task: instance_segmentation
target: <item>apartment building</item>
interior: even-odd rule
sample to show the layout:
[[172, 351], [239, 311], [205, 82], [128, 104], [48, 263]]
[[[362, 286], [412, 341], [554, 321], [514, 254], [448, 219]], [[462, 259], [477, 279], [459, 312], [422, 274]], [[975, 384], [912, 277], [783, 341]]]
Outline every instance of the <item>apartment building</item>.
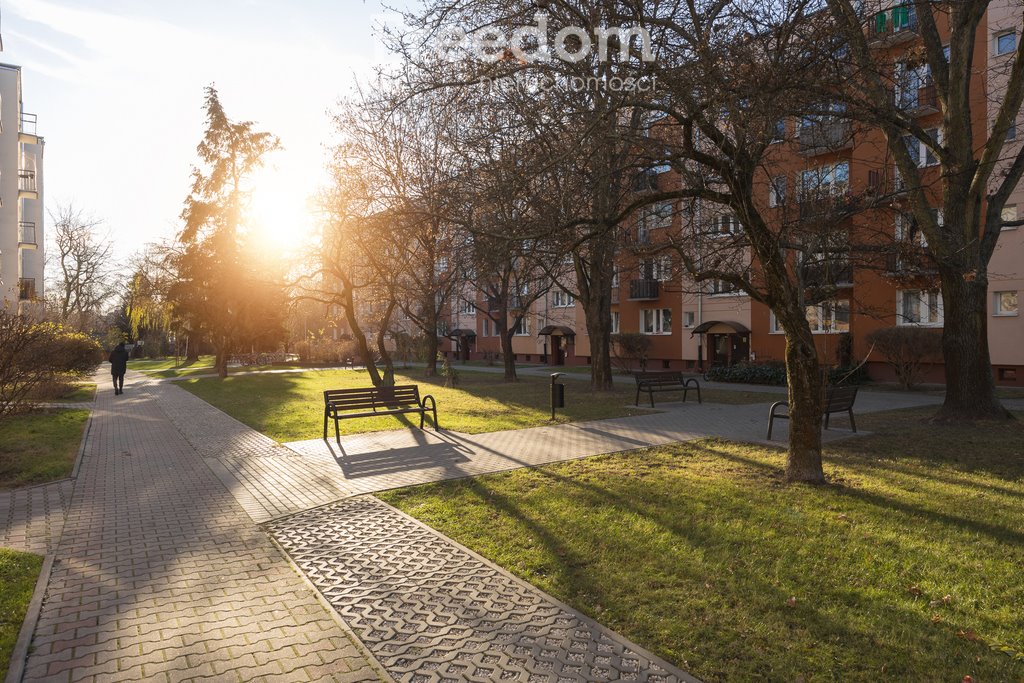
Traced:
[[[802, 219], [812, 220], [823, 198], [886, 196], [868, 209], [854, 214], [837, 227], [848, 235], [887, 233], [896, 241], [897, 250], [869, 268], [854, 262], [823, 258], [800, 264], [805, 278], [821, 277], [825, 270], [836, 290], [833, 299], [807, 308], [821, 359], [825, 363], [866, 360], [870, 376], [882, 380], [892, 379], [891, 370], [868, 340], [873, 330], [898, 324], [942, 329], [943, 313], [937, 275], [928, 265], [926, 242], [900, 198], [898, 174], [879, 130], [854, 128], [840, 117], [833, 119], [781, 120], [774, 162], [778, 177], [760, 178], [766, 216], [793, 210]], [[740, 231], [734, 216], [706, 207], [689, 208], [666, 203], [649, 207], [625, 230], [612, 297], [612, 331], [651, 336], [649, 368], [689, 370], [719, 363], [782, 361], [785, 348], [785, 336], [768, 308], [721, 281], [694, 283], [682, 275], [669, 257], [655, 249], [671, 234], [680, 236], [684, 219], [696, 223], [708, 240]], [[990, 267], [989, 334], [994, 376], [999, 385], [1024, 385], [1024, 317], [1019, 315], [1019, 295], [1024, 289], [1024, 228], [1006, 228]], [[528, 310], [512, 344], [518, 362], [579, 365], [591, 362], [583, 310], [568, 294], [554, 286]], [[901, 61], [921, 41], [913, 5], [897, 4], [881, 8], [868, 27], [871, 47], [887, 54], [896, 65], [896, 101], [928, 130], [942, 125], [936, 95], [927, 70]], [[999, 0], [990, 6], [973, 59], [983, 77], [975, 79], [972, 92], [974, 123], [980, 137], [991, 125], [1010, 74], [1001, 65], [1011, 59], [1024, 24], [1024, 8], [1010, 0]], [[499, 353], [500, 345], [489, 319], [475, 309], [485, 303], [462, 297], [454, 307], [451, 329], [458, 331], [443, 349], [453, 357], [476, 359]], [[919, 144], [919, 170], [923, 184], [939, 187], [937, 161]], [[638, 183], [652, 188], [671, 186], [674, 174], [662, 166], [643, 175]], [[1024, 183], [1007, 204], [1006, 218], [1024, 218]], [[927, 381], [943, 381], [941, 363], [933, 363], [926, 372]], [[1016, 151], [1024, 138], [1014, 130], [1008, 155]], [[936, 193], [932, 200], [941, 219], [941, 197]], [[942, 17], [938, 18], [940, 35], [949, 35]], [[853, 348], [842, 341], [848, 334]]]
[[20, 66], [0, 64], [0, 301], [6, 308], [24, 313], [43, 296], [44, 264], [43, 160], [44, 141], [36, 129], [36, 116], [24, 110], [22, 98], [22, 75]]

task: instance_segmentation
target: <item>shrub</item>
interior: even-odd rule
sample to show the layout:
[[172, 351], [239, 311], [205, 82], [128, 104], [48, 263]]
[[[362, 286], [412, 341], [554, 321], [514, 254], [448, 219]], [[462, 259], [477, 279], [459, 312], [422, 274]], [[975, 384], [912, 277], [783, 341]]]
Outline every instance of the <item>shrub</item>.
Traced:
[[921, 371], [926, 363], [938, 360], [941, 356], [942, 350], [941, 333], [936, 330], [908, 326], [900, 327], [883, 328], [873, 332], [868, 336], [868, 340], [892, 368], [900, 385], [905, 389], [910, 389], [918, 383]]
[[776, 361], [756, 364], [750, 363], [738, 363], [730, 367], [720, 366], [714, 366], [707, 371], [708, 379], [714, 381], [771, 385], [786, 385], [786, 372], [784, 363]]
[[103, 350], [95, 340], [84, 334], [68, 331], [53, 323], [34, 323], [26, 318], [0, 310], [0, 418], [23, 409], [34, 389], [42, 385], [55, 382], [66, 376], [80, 376], [92, 371], [103, 358]]
[[649, 336], [637, 333], [620, 333], [611, 336], [611, 340], [615, 364], [621, 371], [628, 371], [637, 367], [641, 370], [645, 370], [648, 357], [652, 342]]
[[356, 344], [354, 340], [318, 340], [316, 341], [299, 341], [294, 346], [294, 351], [299, 357], [300, 362], [305, 364], [326, 365], [337, 365], [342, 363], [348, 358], [356, 359], [358, 355]]

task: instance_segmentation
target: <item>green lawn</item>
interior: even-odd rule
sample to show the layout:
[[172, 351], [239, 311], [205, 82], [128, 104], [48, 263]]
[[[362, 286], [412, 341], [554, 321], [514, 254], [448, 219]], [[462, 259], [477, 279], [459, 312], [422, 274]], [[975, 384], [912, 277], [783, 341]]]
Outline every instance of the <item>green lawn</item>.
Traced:
[[49, 410], [8, 417], [0, 421], [0, 490], [44, 483], [64, 478], [70, 475], [80, 444], [84, 428], [89, 416], [89, 410]]
[[[370, 387], [367, 372], [360, 370], [326, 370], [297, 373], [230, 376], [226, 379], [206, 378], [181, 381], [181, 386], [248, 425], [281, 442], [318, 438], [322, 434], [323, 392], [327, 388]], [[418, 383], [422, 394], [431, 394], [437, 399], [440, 424], [443, 428], [468, 433], [477, 433], [550, 424], [549, 381], [539, 378], [525, 378], [515, 384], [505, 384], [492, 374], [460, 371], [458, 388], [444, 388], [442, 379], [427, 380], [414, 369], [410, 375], [400, 375], [395, 381], [400, 384]], [[613, 393], [593, 395], [583, 382], [566, 385], [566, 409], [559, 411], [559, 421], [579, 421], [637, 414], [641, 412], [631, 407], [634, 395], [627, 387]], [[349, 434], [400, 428], [419, 420], [416, 416], [389, 417], [341, 421], [342, 434]]]
[[65, 393], [56, 399], [59, 402], [82, 402], [80, 403], [90, 402], [94, 399], [97, 388], [96, 383], [81, 383], [73, 386]]
[[977, 681], [1024, 681], [1024, 641], [1024, 427], [1020, 423], [972, 428], [935, 427], [924, 423], [931, 409], [859, 416], [869, 435], [828, 446], [829, 487], [782, 485], [783, 451], [716, 440], [597, 457], [544, 467], [387, 492], [381, 497], [706, 681], [957, 681], [969, 674]]
[[10, 664], [10, 659], [26, 614], [43, 561], [42, 557], [37, 555], [17, 552], [0, 548], [0, 672], [7, 672]]
[[175, 357], [149, 360], [129, 360], [128, 369], [140, 371], [148, 375], [156, 377], [174, 377], [192, 374], [205, 374], [213, 372], [215, 356], [211, 355], [203, 355], [196, 361], [192, 363], [186, 363], [183, 357], [176, 365]]

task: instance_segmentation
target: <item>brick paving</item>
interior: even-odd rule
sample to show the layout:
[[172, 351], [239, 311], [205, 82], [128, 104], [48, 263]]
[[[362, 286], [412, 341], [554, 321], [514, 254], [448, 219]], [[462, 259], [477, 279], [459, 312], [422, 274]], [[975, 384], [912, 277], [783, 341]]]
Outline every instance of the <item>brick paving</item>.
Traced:
[[25, 672], [26, 681], [164, 681], [197, 680], [369, 681], [381, 679], [334, 615], [251, 520], [161, 409], [161, 387], [130, 382], [123, 397], [102, 389], [97, 401], [92, 429], [75, 486]]
[[56, 548], [64, 526], [65, 515], [71, 500], [73, 480], [65, 479], [54, 483], [16, 489], [0, 493], [0, 547], [39, 554], [47, 554]]

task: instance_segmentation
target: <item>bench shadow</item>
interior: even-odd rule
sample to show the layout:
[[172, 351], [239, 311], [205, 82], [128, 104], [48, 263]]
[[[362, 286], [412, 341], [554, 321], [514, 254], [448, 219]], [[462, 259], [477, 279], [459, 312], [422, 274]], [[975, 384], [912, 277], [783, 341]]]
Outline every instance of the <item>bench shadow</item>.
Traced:
[[417, 429], [411, 429], [416, 444], [395, 448], [387, 448], [370, 451], [347, 450], [332, 439], [324, 440], [328, 450], [346, 478], [353, 479], [369, 477], [419, 470], [440, 468], [444, 470], [459, 470], [459, 466], [470, 461], [466, 454], [468, 449], [441, 432], [429, 432], [433, 437], [440, 439], [440, 443], [430, 443], [428, 435]]

